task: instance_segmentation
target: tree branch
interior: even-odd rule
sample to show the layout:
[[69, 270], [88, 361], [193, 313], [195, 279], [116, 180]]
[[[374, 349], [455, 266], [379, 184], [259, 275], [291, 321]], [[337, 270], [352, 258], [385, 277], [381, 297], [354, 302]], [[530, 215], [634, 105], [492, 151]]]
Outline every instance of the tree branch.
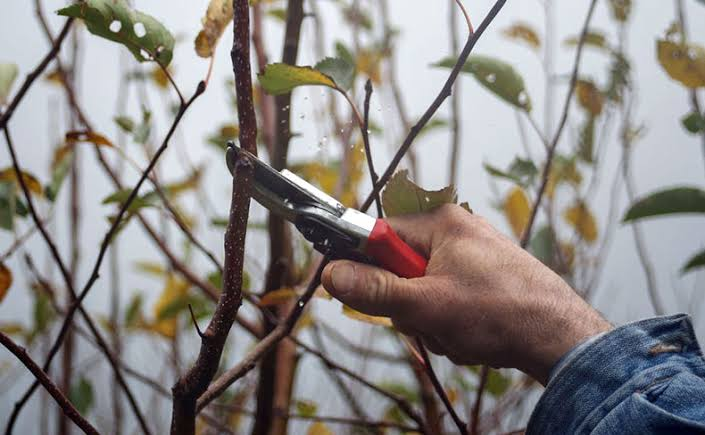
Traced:
[[[172, 434], [194, 434], [197, 409], [197, 399], [207, 388], [218, 368], [225, 343], [242, 301], [243, 265], [246, 233], [250, 202], [250, 195], [249, 191], [254, 171], [254, 163], [243, 156], [237, 161], [233, 183], [228, 227], [224, 236], [224, 261], [223, 290], [212, 318], [202, 337], [199, 355], [193, 366], [177, 380], [172, 389], [173, 396], [171, 430]], [[233, 42], [231, 54], [236, 89], [238, 116], [240, 124], [239, 140], [242, 147], [256, 156], [257, 152], [256, 142], [257, 127], [253, 101], [251, 77], [250, 52], [249, 6], [247, 0], [233, 0]]]
[[17, 93], [4, 112], [0, 116], [0, 129], [4, 128], [7, 124], [12, 116], [16, 108], [22, 100], [27, 92], [34, 82], [43, 72], [51, 61], [56, 57], [60, 50], [62, 44], [68, 34], [74, 20], [73, 18], [66, 19], [66, 21], [59, 35], [54, 42], [50, 50], [35, 69], [28, 74], [22, 86]]
[[37, 365], [27, 353], [25, 349], [19, 346], [4, 333], [0, 332], [0, 342], [23, 363], [36, 378], [55, 400], [62, 409], [64, 414], [74, 422], [84, 433], [97, 435], [98, 431], [80, 414], [67, 398], [49, 378], [45, 372]]
[[[374, 167], [369, 138], [369, 112], [371, 96], [373, 91], [371, 80], [367, 79], [365, 86], [364, 113], [363, 123], [360, 127], [364, 145], [368, 167], [372, 184], [374, 187], [379, 177], [375, 171]], [[384, 216], [381, 202], [378, 192], [374, 198], [377, 210], [377, 214], [378, 218], [382, 218]]]
[[423, 128], [433, 116], [441, 105], [451, 94], [452, 87], [462, 67], [479, 39], [500, 11], [506, 2], [506, 0], [497, 0], [479, 27], [476, 32], [470, 34], [464, 47], [454, 67], [440, 92], [426, 111], [419, 120], [412, 128], [390, 163], [386, 170], [374, 187], [372, 192], [367, 197], [361, 208], [364, 211], [368, 209], [375, 197], [386, 184], [386, 183], [393, 174], [404, 155], [410, 147], [415, 139]]
[[462, 421], [456, 412], [451, 403], [432, 366], [429, 355], [421, 339], [416, 337], [415, 341], [424, 362], [424, 368], [436, 392], [441, 399], [445, 407], [451, 416], [459, 431], [462, 435], [467, 435], [467, 427], [466, 423]]
[[529, 220], [524, 231], [521, 241], [522, 248], [526, 248], [530, 240], [533, 226], [544, 195], [549, 178], [556, 149], [560, 140], [563, 131], [566, 124], [575, 90], [575, 86], [578, 78], [580, 63], [585, 41], [597, 2], [597, 0], [592, 0], [590, 4], [588, 12], [583, 25], [576, 51], [576, 55], [571, 76], [568, 93], [566, 97], [558, 127], [549, 146], [547, 151], [546, 162], [543, 169], [541, 183], [535, 200], [533, 204]]

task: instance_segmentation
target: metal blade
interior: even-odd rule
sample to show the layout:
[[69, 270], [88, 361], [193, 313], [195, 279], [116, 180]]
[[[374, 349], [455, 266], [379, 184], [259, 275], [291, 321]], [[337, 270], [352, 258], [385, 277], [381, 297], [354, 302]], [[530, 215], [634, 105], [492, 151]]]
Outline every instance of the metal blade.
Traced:
[[247, 156], [255, 166], [252, 193], [252, 197], [264, 207], [290, 221], [295, 222], [299, 213], [298, 209], [305, 206], [313, 206], [324, 210], [336, 216], [341, 216], [345, 209], [338, 201], [311, 185], [307, 182], [289, 171], [278, 172], [249, 152], [229, 142], [226, 154], [226, 161], [231, 174], [235, 175], [235, 164], [240, 154]]

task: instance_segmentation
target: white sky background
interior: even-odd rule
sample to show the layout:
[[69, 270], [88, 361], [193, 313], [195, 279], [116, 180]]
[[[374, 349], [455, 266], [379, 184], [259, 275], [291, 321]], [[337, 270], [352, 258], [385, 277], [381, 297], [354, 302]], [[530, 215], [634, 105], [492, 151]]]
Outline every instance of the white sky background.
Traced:
[[[674, 16], [673, 2], [636, 0], [628, 48], [639, 89], [637, 119], [645, 125], [648, 133], [635, 147], [634, 172], [640, 194], [669, 185], [705, 185], [705, 165], [699, 140], [683, 131], [679, 119], [690, 110], [686, 91], [664, 73], [655, 60], [655, 40], [669, 26]], [[488, 179], [481, 165], [485, 160], [503, 168], [522, 150], [512, 109], [466, 76], [461, 76], [463, 148], [458, 196], [505, 231], [509, 229], [503, 217], [491, 207]], [[421, 114], [439, 91], [448, 73], [428, 66], [448, 54], [447, 1], [390, 0], [392, 21], [401, 31], [397, 52], [399, 83], [411, 116]], [[223, 160], [204, 139], [233, 116], [223, 82], [231, 76], [228, 30], [220, 47], [210, 87], [187, 114], [159, 169], [167, 180], [185, 173], [178, 156], [184, 151], [196, 162], [208, 162], [207, 192], [222, 216], [227, 212], [229, 181]], [[703, 273], [681, 277], [678, 271], [688, 257], [705, 246], [702, 215], [695, 217], [657, 219], [644, 225], [649, 253], [656, 268], [660, 291], [670, 312], [692, 312], [700, 338], [705, 337]], [[653, 315], [629, 226], [618, 227], [594, 303], [612, 322], [621, 323]], [[81, 101], [86, 112], [102, 133], [114, 138], [116, 131], [113, 121], [121, 59], [134, 67], [135, 62], [124, 48], [84, 33], [82, 37]], [[57, 88], [39, 80], [20, 105], [10, 125], [22, 165], [46, 182], [50, 145], [62, 136], [67, 113], [61, 105], [59, 131], [52, 131], [49, 110], [64, 98]], [[476, 53], [493, 55], [512, 64], [522, 73], [534, 104], [534, 114], [543, 126], [543, 75], [540, 60], [531, 50], [502, 38], [500, 30], [521, 19], [543, 29], [542, 1], [510, 1], [475, 48]], [[157, 17], [176, 35], [184, 35], [174, 54], [175, 78], [187, 95], [205, 73], [208, 63], [196, 56], [191, 46], [208, 1], [138, 1], [136, 7]], [[30, 0], [6, 0], [0, 20], [0, 61], [18, 63], [22, 79], [46, 53], [48, 46], [35, 19]], [[113, 190], [85, 147], [83, 153], [83, 207], [81, 284], [87, 277], [107, 225], [105, 217], [113, 210], [98, 203]], [[293, 130], [303, 134], [291, 140], [292, 161], [312, 156], [326, 160], [338, 154], [338, 146], [320, 145], [324, 134], [311, 120], [321, 101], [320, 88], [296, 91], [292, 114]], [[125, 291], [142, 290], [150, 302], [159, 294], [161, 282], [133, 272], [132, 262], [159, 258], [158, 252], [134, 222], [120, 235], [122, 282]], [[421, 162], [420, 184], [427, 188], [441, 188], [447, 181], [448, 134], [444, 130], [427, 135], [415, 143]], [[0, 308], [0, 321], [30, 321], [32, 304], [19, 254], [7, 262], [17, 279]], [[167, 387], [173, 382], [169, 370], [154, 367], [154, 361], [163, 361], [168, 345], [162, 339], [133, 339], [124, 355], [129, 362], [163, 378]], [[319, 365], [307, 357], [297, 379], [297, 392], [304, 397], [326, 397], [325, 413], [337, 415], [346, 409], [331, 386], [321, 386]], [[0, 422], [9, 414], [13, 402], [30, 380], [22, 370], [4, 368], [11, 355], [0, 352]], [[557, 42], [579, 32], [589, 1], [555, 1]], [[600, 178], [601, 187], [592, 205], [604, 228], [612, 176], [620, 151], [614, 135], [608, 144], [607, 166]], [[363, 341], [370, 335], [371, 328], [340, 317], [337, 303], [317, 302], [317, 315]], [[319, 1], [325, 22], [326, 50], [330, 55], [336, 39], [350, 41], [350, 34], [329, 2]], [[378, 169], [387, 166], [402, 132], [396, 127], [386, 129], [384, 138], [373, 137], [373, 151]], [[86, 302], [92, 313], [106, 313], [109, 299], [107, 261], [103, 267], [103, 278], [97, 282]], [[266, 242], [261, 234], [248, 235], [249, 267], [257, 285], [260, 265], [266, 264]], [[694, 0], [686, 1], [692, 41], [705, 42], [705, 28], [694, 24], [705, 22], [705, 7]], [[396, 114], [386, 91], [373, 96], [372, 117], [384, 128]], [[160, 140], [171, 122], [163, 106], [163, 94], [150, 91], [148, 96], [157, 114], [155, 139]], [[602, 55], [587, 49], [581, 72], [604, 81], [606, 64]], [[283, 26], [270, 20], [265, 35], [271, 60], [279, 58]], [[314, 64], [312, 21], [305, 19], [299, 64]], [[61, 205], [53, 229], [64, 255], [68, 256], [66, 209]], [[556, 43], [556, 73], [569, 74], [575, 54]], [[465, 0], [476, 27], [494, 2], [489, 0]], [[606, 2], [600, 2], [592, 25], [614, 34]], [[214, 252], [221, 253], [222, 235], [217, 231], [200, 231], [199, 235]], [[44, 265], [46, 249], [37, 235], [27, 244], [38, 265]], [[107, 390], [93, 415], [100, 425], [110, 421]], [[391, 367], [368, 367], [375, 379], [407, 377]], [[580, 119], [577, 109], [563, 137], [562, 149], [568, 150]], [[25, 409], [18, 433], [35, 430], [30, 414], [38, 411], [32, 406]], [[140, 109], [132, 88], [129, 112], [137, 119]], [[233, 362], [246, 343], [240, 338], [231, 344]], [[559, 114], [566, 86], [557, 91], [554, 113]], [[0, 147], [0, 168], [10, 164], [5, 144]], [[211, 270], [200, 257], [192, 262], [204, 275]], [[44, 8], [50, 12], [63, 6], [64, 1], [47, 1]], [[196, 347], [183, 345], [184, 362], [196, 353]], [[13, 241], [5, 231], [0, 236], [2, 251]], [[7, 382], [7, 373], [23, 373], [23, 378], [13, 383]], [[542, 150], [536, 136], [530, 133], [535, 156]], [[252, 219], [263, 220], [263, 209], [254, 205]], [[51, 25], [56, 33], [63, 19], [51, 16]], [[108, 373], [86, 365], [90, 377]], [[377, 2], [363, 2], [377, 17]], [[134, 159], [143, 160], [134, 144], [129, 149]], [[168, 406], [160, 409], [164, 425], [168, 423]], [[375, 396], [360, 390], [361, 397], [377, 400]], [[620, 215], [627, 205], [622, 192]], [[344, 356], [353, 368], [360, 362]], [[447, 117], [447, 105], [443, 106], [439, 116]], [[447, 373], [451, 368], [444, 364], [440, 371]], [[81, 347], [91, 357], [93, 349]], [[362, 193], [370, 188], [366, 181]]]

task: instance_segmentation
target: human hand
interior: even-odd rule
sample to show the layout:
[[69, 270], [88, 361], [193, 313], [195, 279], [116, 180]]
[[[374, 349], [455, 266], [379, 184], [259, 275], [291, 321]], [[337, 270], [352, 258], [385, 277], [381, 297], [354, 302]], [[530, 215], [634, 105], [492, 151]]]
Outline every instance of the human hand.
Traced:
[[611, 325], [571, 289], [560, 277], [481, 218], [455, 205], [445, 205], [430, 213], [390, 218], [388, 222], [403, 240], [429, 260], [425, 277], [406, 280], [377, 267], [345, 260], [331, 262], [323, 271], [322, 284], [333, 296], [355, 309], [371, 315], [390, 317], [398, 330], [407, 335], [420, 337], [432, 352], [449, 357], [456, 364], [487, 364], [494, 367], [508, 367], [520, 369], [545, 385], [551, 369], [562, 356], [582, 340], [610, 329]]

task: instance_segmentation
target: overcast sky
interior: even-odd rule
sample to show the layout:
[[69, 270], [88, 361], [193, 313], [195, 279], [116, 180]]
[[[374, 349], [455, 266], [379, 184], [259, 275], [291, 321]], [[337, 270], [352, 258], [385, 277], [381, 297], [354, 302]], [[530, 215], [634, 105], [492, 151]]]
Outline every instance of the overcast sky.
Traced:
[[[645, 126], [646, 135], [634, 148], [634, 174], [640, 195], [664, 186], [681, 185], [705, 186], [705, 165], [699, 140], [683, 131], [679, 119], [689, 111], [687, 92], [664, 73], [655, 60], [655, 41], [674, 19], [673, 2], [635, 1], [628, 51], [640, 91], [636, 119]], [[506, 232], [506, 220], [490, 204], [490, 185], [481, 164], [485, 161], [504, 167], [522, 150], [513, 110], [468, 76], [459, 78], [463, 105], [459, 197]], [[397, 54], [399, 83], [411, 116], [422, 114], [439, 91], [448, 73], [428, 66], [449, 54], [447, 28], [448, 1], [390, 0], [391, 18], [401, 32]], [[704, 216], [652, 220], [644, 225], [647, 247], [668, 312], [693, 312], [699, 337], [705, 337], [705, 291], [702, 272], [681, 277], [679, 270], [687, 258], [705, 246]], [[182, 122], [174, 142], [159, 166], [165, 179], [174, 179], [185, 172], [178, 156], [182, 153], [208, 165], [207, 190], [222, 216], [226, 213], [229, 183], [222, 157], [205, 143], [205, 137], [233, 117], [224, 82], [231, 74], [227, 41], [219, 48], [211, 85]], [[630, 227], [619, 225], [606, 261], [607, 266], [593, 303], [613, 322], [621, 323], [653, 315]], [[39, 80], [19, 107], [10, 125], [22, 164], [46, 182], [50, 147], [61, 137], [67, 117], [58, 88]], [[94, 124], [112, 138], [116, 133], [113, 118], [121, 64], [135, 65], [125, 49], [85, 33], [80, 36], [83, 49], [80, 87], [81, 101]], [[475, 52], [497, 57], [514, 65], [524, 78], [535, 108], [534, 115], [543, 126], [543, 75], [540, 58], [527, 47], [505, 40], [500, 31], [520, 19], [541, 30], [544, 22], [542, 2], [535, 0], [510, 1], [477, 45]], [[188, 94], [207, 70], [207, 62], [195, 56], [191, 42], [198, 31], [207, 0], [162, 2], [137, 0], [137, 7], [156, 16], [181, 39], [174, 56], [175, 79]], [[22, 77], [29, 72], [49, 49], [34, 17], [32, 2], [24, 0], [5, 0], [0, 20], [0, 62], [17, 62]], [[82, 262], [79, 283], [87, 278], [111, 211], [99, 201], [113, 190], [95, 163], [92, 153], [82, 152], [83, 188]], [[292, 139], [292, 160], [312, 157], [330, 160], [339, 150], [326, 145], [320, 127], [311, 122], [321, 100], [320, 89], [296, 91], [293, 109], [293, 130], [302, 134]], [[142, 290], [150, 302], [159, 294], [161, 282], [133, 272], [132, 262], [160, 257], [138, 226], [131, 224], [121, 236], [122, 283], [126, 291]], [[448, 134], [444, 130], [426, 136], [415, 143], [422, 167], [418, 183], [427, 188], [441, 188], [447, 181]], [[388, 92], [378, 92], [373, 100], [372, 117], [385, 128], [385, 136], [372, 139], [377, 167], [385, 167], [402, 133], [391, 121], [395, 115]], [[31, 315], [31, 298], [18, 254], [8, 262], [17, 280], [0, 308], [0, 321], [18, 320], [27, 322]], [[620, 152], [614, 130], [606, 143], [606, 165], [592, 206], [603, 229], [609, 204], [609, 189]], [[557, 42], [578, 33], [590, 1], [554, 1]], [[347, 28], [328, 1], [320, 1], [326, 31], [325, 49], [332, 54], [334, 40], [351, 40]], [[322, 302], [316, 307], [321, 317], [363, 339], [370, 334], [370, 328], [340, 317], [337, 303]], [[263, 235], [248, 235], [249, 267], [257, 284], [266, 253]], [[700, 1], [685, 0], [692, 40], [705, 43], [705, 27], [691, 24], [705, 21], [705, 8]], [[601, 54], [587, 49], [580, 73], [604, 83], [606, 64]], [[86, 302], [93, 312], [106, 313], [108, 297], [108, 280], [99, 280]], [[163, 94], [150, 91], [147, 97], [156, 108], [156, 137], [161, 138], [168, 126]], [[311, 48], [315, 38], [311, 20], [304, 21], [300, 65], [317, 61]], [[154, 354], [125, 353], [132, 363], [146, 367], [166, 350], [166, 343], [151, 339]], [[282, 26], [270, 20], [265, 37], [272, 59], [279, 57]], [[60, 205], [53, 229], [63, 253], [68, 253], [66, 210]], [[569, 74], [575, 53], [556, 42], [556, 74]], [[615, 40], [606, 1], [600, 1], [591, 27], [604, 29]], [[5, 394], [0, 383], [0, 422], [10, 411], [12, 398], [28, 383], [25, 378]], [[464, 1], [476, 27], [494, 2], [487, 0]], [[560, 146], [566, 151], [575, 137], [580, 117], [575, 109]], [[198, 233], [212, 249], [220, 254], [222, 235], [216, 229]], [[39, 265], [45, 264], [44, 246], [37, 236], [27, 244]], [[129, 96], [130, 113], [139, 114], [138, 97], [132, 92]], [[0, 146], [0, 167], [10, 165], [7, 148]], [[536, 137], [529, 131], [533, 153], [540, 156], [541, 147]], [[66, 2], [55, 0], [45, 2], [47, 12], [58, 9]], [[0, 236], [2, 251], [13, 241], [5, 231]], [[310, 383], [300, 375], [297, 387], [306, 394]], [[206, 262], [196, 257], [192, 264], [207, 274]], [[371, 8], [373, 19], [378, 15], [377, 1], [362, 1]], [[556, 96], [556, 115], [566, 90], [563, 85]], [[63, 19], [52, 15], [50, 22], [56, 33]], [[263, 211], [255, 205], [252, 218], [263, 220]], [[628, 206], [622, 191], [619, 215]], [[0, 352], [0, 362], [9, 361], [9, 354]], [[448, 106], [443, 106], [439, 116], [446, 117]], [[332, 400], [331, 410], [341, 403]], [[49, 115], [59, 107], [59, 116]], [[509, 185], [498, 184], [501, 192]], [[138, 339], [137, 348], [146, 348]], [[369, 190], [366, 182], [360, 191]]]

